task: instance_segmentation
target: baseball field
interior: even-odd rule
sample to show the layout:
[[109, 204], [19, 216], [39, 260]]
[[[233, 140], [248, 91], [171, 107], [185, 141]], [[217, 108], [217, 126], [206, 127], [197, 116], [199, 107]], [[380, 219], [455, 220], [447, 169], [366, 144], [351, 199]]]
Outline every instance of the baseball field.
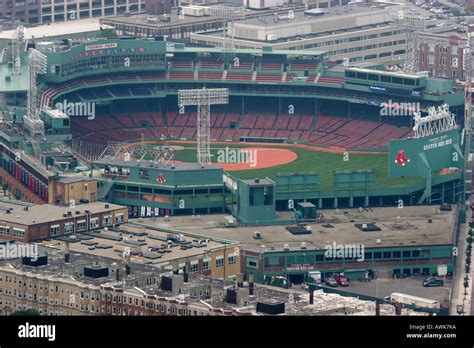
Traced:
[[[383, 152], [347, 152], [343, 149], [335, 148], [327, 148], [303, 145], [275, 144], [249, 143], [220, 142], [211, 144], [211, 160], [214, 165], [218, 165], [235, 177], [243, 179], [273, 177], [278, 174], [313, 172], [319, 173], [321, 189], [332, 189], [333, 171], [373, 170], [376, 175], [376, 188], [401, 187], [423, 179], [419, 177], [401, 178], [393, 178], [388, 176], [388, 154]], [[175, 147], [174, 160], [178, 162], [197, 162], [196, 142], [174, 141], [158, 141], [146, 140], [142, 144], [148, 146], [161, 146], [166, 145]], [[246, 152], [248, 154], [247, 158], [238, 155]], [[244, 162], [237, 162], [243, 158]]]

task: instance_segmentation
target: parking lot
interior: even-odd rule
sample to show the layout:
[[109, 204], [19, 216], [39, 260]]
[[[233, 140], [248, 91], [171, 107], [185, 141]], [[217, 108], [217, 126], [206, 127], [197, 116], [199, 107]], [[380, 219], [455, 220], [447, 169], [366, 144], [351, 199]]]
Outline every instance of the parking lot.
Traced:
[[425, 277], [421, 276], [412, 277], [403, 279], [383, 279], [373, 280], [369, 282], [352, 281], [349, 287], [344, 288], [340, 287], [336, 288], [339, 290], [347, 289], [347, 291], [358, 293], [365, 295], [374, 296], [384, 298], [394, 292], [397, 292], [420, 297], [435, 300], [439, 302], [444, 306], [448, 306], [448, 302], [444, 298], [444, 290], [446, 293], [446, 297], [449, 293], [451, 285], [451, 278], [446, 278], [445, 288], [441, 287], [423, 287], [422, 282]]

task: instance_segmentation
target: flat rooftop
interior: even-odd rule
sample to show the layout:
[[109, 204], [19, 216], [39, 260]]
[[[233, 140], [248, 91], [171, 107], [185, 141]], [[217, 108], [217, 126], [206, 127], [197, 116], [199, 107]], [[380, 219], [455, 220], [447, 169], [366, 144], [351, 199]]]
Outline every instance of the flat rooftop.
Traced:
[[[58, 37], [75, 34], [83, 34], [83, 33], [99, 31], [102, 29], [112, 28], [100, 23], [100, 18], [93, 18], [91, 19], [84, 19], [57, 23], [47, 24], [30, 27], [25, 28], [25, 39], [37, 39], [49, 37]], [[16, 30], [8, 30], [6, 31], [0, 32], [0, 39], [6, 39], [11, 40]]]
[[[384, 13], [388, 14], [387, 10], [383, 10], [381, 7], [373, 8], [361, 5], [353, 5], [349, 7], [344, 5], [342, 8], [324, 8], [324, 14], [320, 15], [311, 14], [309, 11], [294, 11], [294, 19], [283, 19], [276, 20], [276, 16], [272, 13], [269, 15], [256, 18], [251, 18], [239, 21], [238, 25], [245, 24], [266, 28], [279, 27], [289, 24], [302, 25], [331, 18], [332, 19], [338, 19], [345, 15], [350, 15], [354, 17], [364, 13], [370, 13], [379, 14]], [[388, 17], [386, 14], [386, 18], [379, 18], [382, 20], [388, 21]]]
[[[185, 24], [197, 24], [201, 22], [214, 21], [219, 20], [209, 15], [199, 17], [187, 15], [181, 18], [179, 17], [177, 9], [172, 9], [170, 14], [166, 15], [170, 20], [169, 22], [159, 21], [160, 15], [134, 14], [127, 16], [121, 16], [102, 18], [101, 23], [111, 24], [109, 25], [118, 24], [126, 24], [138, 26], [144, 26], [158, 29], [173, 26], [179, 26]], [[277, 9], [265, 10], [260, 10], [245, 9], [245, 16], [258, 16], [264, 13], [271, 13], [276, 12], [287, 11], [291, 8], [286, 9], [283, 7]], [[203, 7], [221, 7], [226, 4], [207, 4], [202, 6]], [[158, 21], [148, 21], [148, 18], [156, 18]], [[230, 7], [237, 7], [234, 5], [230, 5]], [[193, 6], [201, 7], [197, 5]]]
[[[321, 222], [307, 223], [311, 228], [312, 234], [294, 235], [285, 229], [286, 225], [243, 227], [224, 227], [225, 215], [185, 216], [170, 217], [170, 221], [143, 219], [144, 224], [154, 225], [164, 228], [170, 228], [180, 230], [199, 235], [236, 241], [240, 243], [242, 248], [260, 251], [270, 251], [273, 246], [274, 251], [283, 250], [283, 244], [289, 244], [291, 250], [300, 250], [301, 242], [305, 242], [308, 250], [323, 250], [327, 242], [335, 242], [339, 244], [364, 244], [366, 248], [371, 247], [396, 247], [426, 245], [444, 245], [453, 243], [456, 206], [452, 211], [439, 212], [439, 206], [409, 206], [401, 209], [397, 208], [383, 208], [365, 209], [361, 212], [357, 209], [323, 210], [317, 210], [324, 215]], [[375, 223], [382, 231], [373, 232], [363, 232], [353, 224]], [[256, 241], [253, 237], [256, 231], [261, 232], [261, 239]], [[282, 217], [290, 212], [278, 213]], [[328, 224], [334, 227], [323, 227]], [[428, 219], [432, 219], [432, 223], [428, 223]], [[380, 239], [381, 243], [376, 242]]]
[[[168, 250], [167, 243], [170, 234], [177, 236], [168, 232], [158, 231], [151, 229], [147, 229], [129, 224], [123, 224], [120, 229], [113, 230], [109, 229], [96, 231], [92, 234], [86, 234], [94, 238], [79, 241], [74, 243], [70, 243], [70, 250], [79, 253], [105, 257], [118, 260], [123, 260], [123, 253], [128, 247], [131, 251], [131, 261], [138, 264], [152, 264], [160, 267], [170, 261], [186, 258], [190, 261], [195, 257], [199, 256], [199, 258], [213, 250], [220, 247], [224, 248], [224, 243], [215, 240], [196, 237], [184, 234], [184, 241], [188, 247], [185, 251], [180, 248], [180, 244], [173, 243]], [[66, 242], [56, 239], [42, 241], [42, 246], [64, 250]], [[133, 235], [129, 232], [134, 230], [147, 233], [145, 236], [141, 236]], [[107, 248], [102, 248], [105, 244]], [[140, 252], [144, 256], [139, 256]]]
[[[4, 222], [21, 224], [26, 225], [32, 225], [51, 222], [64, 219], [63, 214], [72, 213], [72, 216], [85, 216], [85, 210], [89, 210], [93, 214], [111, 211], [126, 207], [114, 204], [101, 202], [95, 202], [84, 204], [77, 204], [74, 209], [67, 206], [58, 206], [47, 204], [30, 206], [27, 211], [21, 206], [14, 204], [0, 201], [0, 221]], [[5, 212], [7, 209], [11, 209], [10, 213]], [[76, 211], [80, 211], [80, 214], [76, 214]], [[108, 209], [104, 206], [108, 204]]]

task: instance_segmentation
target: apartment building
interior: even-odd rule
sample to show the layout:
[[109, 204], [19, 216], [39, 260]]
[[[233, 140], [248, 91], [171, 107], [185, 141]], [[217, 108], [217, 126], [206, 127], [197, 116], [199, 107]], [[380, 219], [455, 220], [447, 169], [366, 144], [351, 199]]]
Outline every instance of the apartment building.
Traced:
[[25, 23], [31, 24], [46, 23], [52, 23], [70, 21], [81, 19], [100, 17], [113, 16], [128, 13], [137, 13], [145, 11], [145, 0], [3, 0], [0, 4], [0, 17], [5, 17], [13, 19], [17, 19]]
[[418, 71], [427, 71], [430, 76], [437, 78], [457, 79], [464, 80], [464, 53], [467, 46], [467, 42], [466, 35], [463, 36], [455, 32], [441, 34], [429, 33], [418, 33], [417, 58]]

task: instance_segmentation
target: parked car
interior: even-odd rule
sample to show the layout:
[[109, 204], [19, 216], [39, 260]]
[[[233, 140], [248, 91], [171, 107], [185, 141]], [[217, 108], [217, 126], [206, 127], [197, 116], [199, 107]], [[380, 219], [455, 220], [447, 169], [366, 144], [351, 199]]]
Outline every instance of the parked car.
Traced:
[[336, 280], [337, 279], [330, 277], [332, 278], [327, 278], [325, 282], [326, 285], [332, 287], [337, 287], [338, 285], [338, 284]]
[[442, 286], [444, 285], [444, 281], [440, 279], [434, 278], [427, 278], [423, 281], [422, 285], [425, 287], [435, 287]]
[[339, 277], [336, 277], [337, 284], [341, 286], [345, 286], [343, 287], [349, 286], [349, 282], [348, 279], [342, 276], [337, 276]]

